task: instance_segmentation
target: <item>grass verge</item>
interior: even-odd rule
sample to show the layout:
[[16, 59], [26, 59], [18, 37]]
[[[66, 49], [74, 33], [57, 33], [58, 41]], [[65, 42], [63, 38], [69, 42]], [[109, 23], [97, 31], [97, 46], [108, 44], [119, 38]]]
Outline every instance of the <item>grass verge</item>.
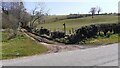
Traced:
[[118, 43], [119, 41], [118, 40], [120, 37], [118, 34], [113, 34], [108, 37], [104, 36], [99, 36], [95, 38], [91, 38], [84, 41], [86, 42], [80, 42], [80, 44], [89, 45], [102, 45], [107, 44]]
[[48, 49], [44, 46], [39, 44], [25, 36], [25, 35], [21, 33], [18, 33], [17, 37], [16, 35], [16, 38], [9, 40], [7, 40], [7, 35], [9, 35], [5, 32], [2, 33], [3, 40], [1, 41], [3, 41], [2, 44], [2, 59], [9, 59], [16, 58], [24, 56], [29, 56], [43, 53], [47, 52]]

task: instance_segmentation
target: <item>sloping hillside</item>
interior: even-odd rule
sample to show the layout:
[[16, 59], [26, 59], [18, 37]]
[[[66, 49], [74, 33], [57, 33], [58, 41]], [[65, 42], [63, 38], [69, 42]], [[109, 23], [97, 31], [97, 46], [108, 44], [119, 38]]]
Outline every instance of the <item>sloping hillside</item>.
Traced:
[[98, 16], [94, 16], [94, 18], [90, 17], [92, 16], [86, 17], [73, 19], [69, 19], [61, 20], [56, 22], [46, 23], [38, 25], [39, 28], [42, 27], [52, 30], [59, 29], [63, 30], [63, 23], [66, 23], [67, 29], [67, 31], [72, 29], [72, 28], [76, 29], [81, 27], [82, 26], [93, 24], [98, 24], [111, 23], [117, 23], [118, 19], [118, 16], [112, 15], [100, 15]]

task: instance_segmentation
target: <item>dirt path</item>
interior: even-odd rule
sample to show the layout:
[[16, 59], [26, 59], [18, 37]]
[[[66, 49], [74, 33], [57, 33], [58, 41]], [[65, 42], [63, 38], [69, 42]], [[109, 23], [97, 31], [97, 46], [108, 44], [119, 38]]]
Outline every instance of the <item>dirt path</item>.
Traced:
[[94, 47], [96, 46], [90, 46], [76, 45], [67, 45], [60, 43], [55, 42], [55, 44], [49, 44], [47, 43], [52, 43], [55, 41], [51, 41], [44, 38], [42, 38], [33, 34], [26, 31], [27, 30], [22, 29], [22, 31], [26, 36], [40, 44], [42, 44], [48, 48], [48, 50], [49, 48], [48, 53], [53, 53], [65, 51], [68, 51], [80, 49], [84, 49]]

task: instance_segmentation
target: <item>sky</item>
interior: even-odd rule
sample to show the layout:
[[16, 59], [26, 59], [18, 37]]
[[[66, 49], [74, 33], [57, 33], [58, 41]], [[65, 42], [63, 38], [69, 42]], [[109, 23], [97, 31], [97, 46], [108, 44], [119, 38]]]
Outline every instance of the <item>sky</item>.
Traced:
[[103, 0], [105, 1], [101, 0], [80, 0], [82, 1], [78, 0], [55, 0], [57, 1], [53, 0], [46, 0], [48, 1], [44, 0], [45, 1], [41, 0], [43, 1], [37, 0], [36, 0], [32, 1], [34, 0], [30, 1], [24, 0], [25, 4], [25, 8], [26, 7], [28, 11], [30, 11], [36, 6], [37, 2], [44, 2], [44, 6], [47, 12], [48, 9], [50, 11], [48, 13], [51, 15], [63, 15], [72, 14], [70, 13], [75, 14], [73, 13], [77, 14], [77, 13], [81, 14], [85, 14], [89, 12], [91, 7], [98, 7], [96, 6], [101, 7], [102, 10], [101, 13], [105, 13], [118, 12], [118, 4], [119, 0]]

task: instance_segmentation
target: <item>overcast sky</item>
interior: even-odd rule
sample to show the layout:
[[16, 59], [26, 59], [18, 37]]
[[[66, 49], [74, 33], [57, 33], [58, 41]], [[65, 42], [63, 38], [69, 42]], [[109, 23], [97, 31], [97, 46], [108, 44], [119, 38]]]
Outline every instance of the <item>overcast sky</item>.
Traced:
[[31, 0], [33, 1], [24, 0], [25, 2], [25, 6], [29, 11], [33, 9], [35, 7], [36, 3], [34, 2], [44, 2], [44, 5], [46, 9], [50, 9], [49, 14], [54, 15], [54, 14], [57, 15], [64, 15], [72, 13], [77, 13], [84, 14], [88, 13], [91, 7], [97, 7], [97, 6], [102, 8], [102, 13], [118, 12], [118, 4], [119, 0]]

